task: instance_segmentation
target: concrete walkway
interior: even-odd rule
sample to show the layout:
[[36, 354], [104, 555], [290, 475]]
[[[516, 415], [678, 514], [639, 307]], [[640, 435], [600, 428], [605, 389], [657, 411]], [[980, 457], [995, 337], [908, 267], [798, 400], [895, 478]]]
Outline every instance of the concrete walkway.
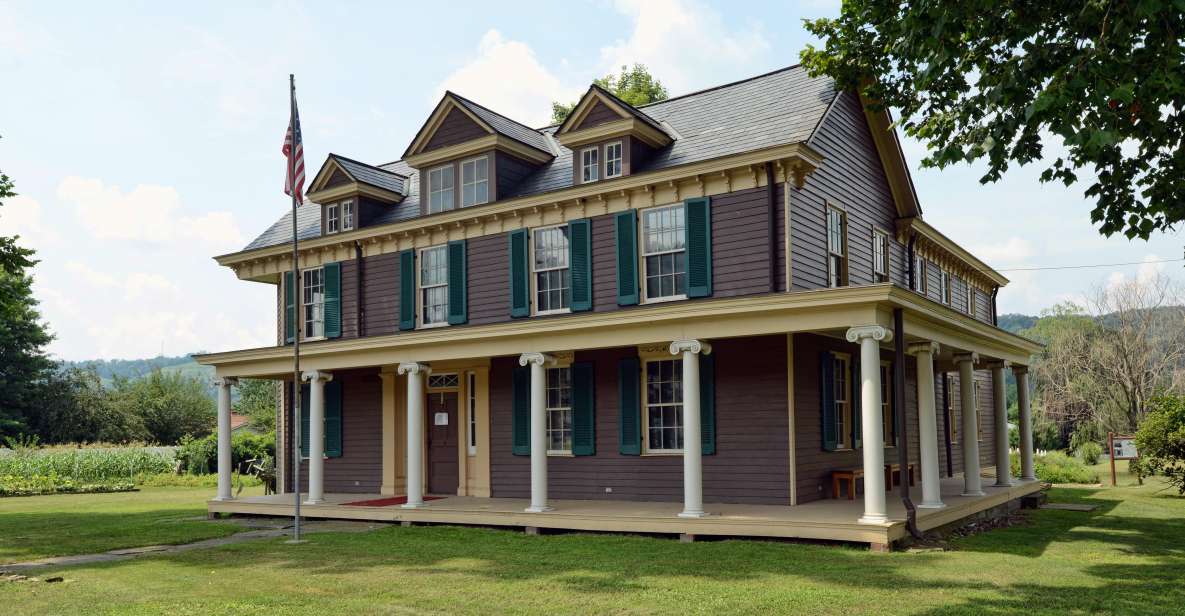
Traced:
[[[176, 545], [157, 545], [113, 550], [101, 553], [54, 557], [16, 563], [0, 564], [0, 576], [13, 573], [46, 567], [60, 567], [126, 560], [146, 555], [176, 553], [211, 548], [252, 541], [292, 535], [291, 523], [279, 523], [269, 520], [235, 520], [234, 522], [253, 529], [229, 536]], [[302, 535], [306, 533], [341, 532], [368, 532], [388, 525], [383, 523], [339, 521], [302, 521]]]

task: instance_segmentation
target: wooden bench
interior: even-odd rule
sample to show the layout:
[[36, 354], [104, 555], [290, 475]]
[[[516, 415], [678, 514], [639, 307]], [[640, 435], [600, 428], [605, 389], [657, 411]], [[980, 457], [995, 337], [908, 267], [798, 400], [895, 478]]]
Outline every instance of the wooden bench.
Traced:
[[[901, 486], [900, 463], [890, 463], [886, 465], [886, 485], [887, 489], [891, 489], [896, 486]], [[911, 487], [915, 485], [915, 464], [909, 463], [907, 468], [909, 484]]]
[[[832, 498], [838, 500], [841, 496], [840, 486], [847, 483], [848, 489], [847, 494], [848, 500], [854, 500], [856, 492], [856, 480], [863, 478], [863, 467], [832, 470], [832, 481], [833, 485]], [[886, 463], [884, 467], [886, 491], [891, 491], [894, 486], [900, 486], [900, 463]], [[914, 463], [909, 463], [907, 469], [910, 486], [915, 485], [914, 470]]]

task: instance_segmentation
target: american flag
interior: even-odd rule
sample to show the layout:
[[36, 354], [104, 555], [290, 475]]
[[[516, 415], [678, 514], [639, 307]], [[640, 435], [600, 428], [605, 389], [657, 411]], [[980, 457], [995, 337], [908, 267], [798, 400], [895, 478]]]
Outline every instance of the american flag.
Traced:
[[303, 187], [305, 179], [304, 155], [299, 116], [295, 101], [292, 103], [292, 115], [282, 148], [282, 152], [288, 161], [284, 191], [286, 195], [294, 196], [297, 201], [303, 201]]

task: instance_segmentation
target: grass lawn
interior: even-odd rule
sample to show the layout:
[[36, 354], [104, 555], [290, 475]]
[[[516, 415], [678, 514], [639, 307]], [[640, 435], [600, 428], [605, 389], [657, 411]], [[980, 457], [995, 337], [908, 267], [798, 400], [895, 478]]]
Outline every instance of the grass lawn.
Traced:
[[[1031, 512], [1031, 523], [963, 539], [953, 552], [875, 554], [856, 548], [769, 542], [725, 541], [682, 544], [670, 539], [605, 535], [526, 536], [512, 531], [449, 527], [391, 527], [363, 534], [331, 533], [311, 535], [307, 544], [293, 546], [272, 540], [38, 573], [65, 575], [67, 583], [0, 583], [0, 601], [9, 613], [535, 613], [886, 614], [1079, 613], [1179, 613], [1185, 604], [1185, 501], [1156, 481], [1142, 487], [1057, 489], [1054, 501], [1094, 503], [1100, 508], [1090, 513], [1050, 510]], [[184, 507], [176, 499], [158, 505]]]
[[[23, 561], [46, 557], [100, 552], [115, 549], [150, 545], [183, 543], [232, 534], [243, 529], [232, 525], [206, 522], [194, 518], [205, 517], [205, 501], [215, 493], [214, 487], [196, 488], [147, 488], [138, 492], [99, 494], [72, 494], [0, 498], [0, 563]], [[244, 489], [244, 493], [262, 493], [262, 487]]]

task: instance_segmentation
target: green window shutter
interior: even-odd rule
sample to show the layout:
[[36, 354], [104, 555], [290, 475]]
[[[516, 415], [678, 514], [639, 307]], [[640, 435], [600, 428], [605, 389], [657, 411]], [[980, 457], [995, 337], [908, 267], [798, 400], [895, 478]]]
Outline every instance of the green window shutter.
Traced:
[[324, 330], [326, 338], [337, 338], [341, 336], [341, 271], [340, 263], [328, 263], [323, 266], [324, 300]]
[[685, 199], [687, 278], [687, 297], [708, 297], [712, 295], [712, 256], [710, 200], [706, 197]]
[[466, 240], [456, 240], [448, 243], [447, 251], [448, 257], [448, 316], [447, 320], [450, 325], [459, 325], [467, 322], [467, 297]]
[[615, 214], [615, 244], [617, 263], [617, 303], [622, 306], [639, 304], [637, 240], [637, 222], [636, 213], [632, 210]]
[[572, 365], [572, 383], [573, 435], [572, 454], [578, 456], [588, 456], [595, 455], [595, 383], [593, 362], [577, 362]]
[[399, 330], [414, 330], [416, 325], [416, 276], [415, 253], [412, 248], [399, 252], [400, 274]]
[[529, 256], [528, 229], [518, 229], [510, 233], [509, 241], [510, 261], [510, 277], [511, 317], [525, 317], [530, 315], [530, 309]]
[[309, 386], [302, 384], [300, 389], [301, 403], [301, 419], [300, 449], [302, 457], [308, 457], [310, 446], [310, 397]]
[[342, 383], [337, 381], [330, 381], [324, 385], [325, 402], [324, 423], [324, 455], [331, 458], [342, 456]]
[[283, 284], [284, 288], [285, 320], [285, 337], [286, 343], [292, 343], [295, 341], [296, 327], [296, 298], [295, 277], [293, 271], [285, 272]]
[[517, 455], [530, 455], [530, 375], [529, 368], [524, 366], [514, 366], [512, 377], [512, 454]]
[[700, 374], [700, 393], [701, 441], [701, 455], [712, 455], [716, 453], [716, 427], [715, 404], [715, 356], [711, 354], [699, 354]]
[[592, 277], [591, 254], [591, 225], [589, 219], [582, 219], [569, 222], [569, 259], [571, 294], [571, 308], [573, 312], [587, 311], [592, 309]]
[[641, 422], [640, 361], [637, 357], [622, 358], [618, 363], [619, 375], [619, 453], [626, 455], [641, 455]]
[[861, 376], [859, 358], [851, 364], [850, 392], [849, 395], [852, 401], [852, 414], [851, 429], [853, 448], [859, 449], [862, 445], [862, 413]]
[[823, 351], [820, 357], [820, 390], [823, 449], [827, 451], [835, 451], [838, 447], [838, 438], [836, 420], [836, 405], [834, 393], [835, 382], [834, 367], [834, 356], [831, 352]]

